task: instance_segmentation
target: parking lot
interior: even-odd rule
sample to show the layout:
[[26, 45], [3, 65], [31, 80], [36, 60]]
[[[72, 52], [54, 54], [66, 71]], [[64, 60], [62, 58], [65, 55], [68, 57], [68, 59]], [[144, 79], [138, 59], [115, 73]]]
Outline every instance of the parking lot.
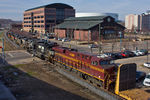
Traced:
[[[148, 61], [149, 63], [150, 61], [149, 53], [147, 57], [147, 54], [142, 54], [142, 56], [140, 55], [130, 55], [130, 57], [128, 53], [128, 56], [122, 57], [120, 58], [122, 59], [115, 58], [114, 62], [118, 64], [136, 63], [137, 65], [137, 71], [140, 71], [146, 74], [150, 73], [150, 68], [145, 67], [142, 65]], [[69, 47], [70, 47], [69, 45], [71, 45], [71, 48], [74, 48], [79, 50], [77, 51], [84, 52], [91, 52], [91, 49], [89, 48], [89, 44], [82, 45], [78, 45], [77, 41], [71, 41], [67, 42], [69, 41], [63, 42], [58, 40], [50, 39], [51, 41], [56, 42], [60, 45], [62, 46]], [[147, 49], [146, 45], [147, 46], [150, 44], [146, 44], [149, 42], [150, 42], [150, 41], [146, 42], [142, 41], [138, 41], [137, 44], [138, 44], [137, 47], [139, 48], [136, 48], [141, 50], [142, 49], [148, 50]], [[106, 43], [102, 45], [103, 50], [105, 49], [106, 51], [104, 52], [112, 52], [111, 45], [112, 47], [112, 43]], [[142, 89], [150, 89], [148, 86], [148, 88], [143, 85], [143, 82], [144, 78], [141, 79], [143, 80], [138, 81], [137, 84], [138, 87], [142, 87]], [[122, 56], [123, 55], [125, 54], [121, 54], [120, 49], [120, 43], [116, 43], [117, 46], [116, 46], [114, 50], [115, 52], [119, 52]], [[92, 48], [92, 53], [98, 54], [98, 50], [99, 52], [98, 48]], [[131, 43], [127, 49], [132, 50], [136, 51], [134, 50], [136, 49], [131, 46], [133, 46], [132, 43]]]

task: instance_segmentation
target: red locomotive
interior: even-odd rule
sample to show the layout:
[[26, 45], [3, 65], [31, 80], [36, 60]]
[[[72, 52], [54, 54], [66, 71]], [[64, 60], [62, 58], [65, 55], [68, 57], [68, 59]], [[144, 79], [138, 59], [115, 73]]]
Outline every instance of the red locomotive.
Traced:
[[91, 54], [87, 53], [83, 53], [76, 51], [78, 50], [72, 49], [61, 47], [53, 47], [54, 52], [55, 50], [55, 55], [54, 57], [55, 61], [56, 61], [64, 65], [65, 66], [70, 67], [68, 68], [73, 69], [79, 72], [82, 78], [86, 80], [90, 80], [90, 82], [95, 83], [97, 83], [98, 86], [102, 86], [106, 89], [109, 89], [110, 85], [115, 82], [115, 65], [112, 63], [111, 62], [112, 59], [108, 57], [106, 58], [101, 58]]

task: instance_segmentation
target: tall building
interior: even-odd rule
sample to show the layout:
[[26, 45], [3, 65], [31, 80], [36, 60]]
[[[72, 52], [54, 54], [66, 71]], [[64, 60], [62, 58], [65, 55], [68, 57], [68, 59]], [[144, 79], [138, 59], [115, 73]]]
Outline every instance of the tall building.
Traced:
[[125, 17], [125, 26], [128, 30], [132, 30], [135, 29], [140, 30], [140, 15], [132, 14], [128, 15]]
[[150, 12], [146, 12], [148, 13], [144, 13], [140, 15], [134, 14], [127, 15], [125, 18], [125, 26], [128, 31], [136, 31], [134, 30], [139, 31], [150, 31]]
[[25, 10], [24, 14], [23, 29], [25, 31], [31, 32], [35, 32], [42, 33], [51, 32], [53, 31], [52, 28], [54, 26], [57, 24], [59, 24], [64, 21], [65, 18], [71, 17], [75, 17], [75, 9], [71, 6], [66, 4], [58, 3], [54, 3], [52, 4], [36, 7], [31, 9]]

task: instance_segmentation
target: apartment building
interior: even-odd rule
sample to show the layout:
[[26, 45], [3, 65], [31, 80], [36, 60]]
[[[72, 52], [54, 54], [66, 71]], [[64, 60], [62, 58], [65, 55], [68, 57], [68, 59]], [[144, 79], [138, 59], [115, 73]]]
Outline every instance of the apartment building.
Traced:
[[127, 15], [125, 18], [125, 26], [128, 32], [129, 31], [144, 31], [142, 32], [150, 31], [150, 12], [146, 12], [148, 13], [144, 13], [140, 15], [134, 14]]

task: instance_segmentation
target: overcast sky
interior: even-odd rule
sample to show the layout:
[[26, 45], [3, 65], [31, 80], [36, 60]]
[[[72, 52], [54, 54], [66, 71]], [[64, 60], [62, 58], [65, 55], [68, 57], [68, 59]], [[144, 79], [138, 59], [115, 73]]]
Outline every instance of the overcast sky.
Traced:
[[119, 19], [124, 20], [125, 15], [130, 14], [140, 14], [146, 12], [146, 10], [150, 9], [150, 0], [0, 0], [0, 18], [9, 18], [15, 20], [22, 20], [23, 18], [23, 14], [24, 10], [35, 7], [48, 4], [55, 3], [65, 3], [72, 6], [76, 9], [76, 12], [87, 12], [92, 13], [90, 12], [97, 13], [118, 13], [119, 15]]

